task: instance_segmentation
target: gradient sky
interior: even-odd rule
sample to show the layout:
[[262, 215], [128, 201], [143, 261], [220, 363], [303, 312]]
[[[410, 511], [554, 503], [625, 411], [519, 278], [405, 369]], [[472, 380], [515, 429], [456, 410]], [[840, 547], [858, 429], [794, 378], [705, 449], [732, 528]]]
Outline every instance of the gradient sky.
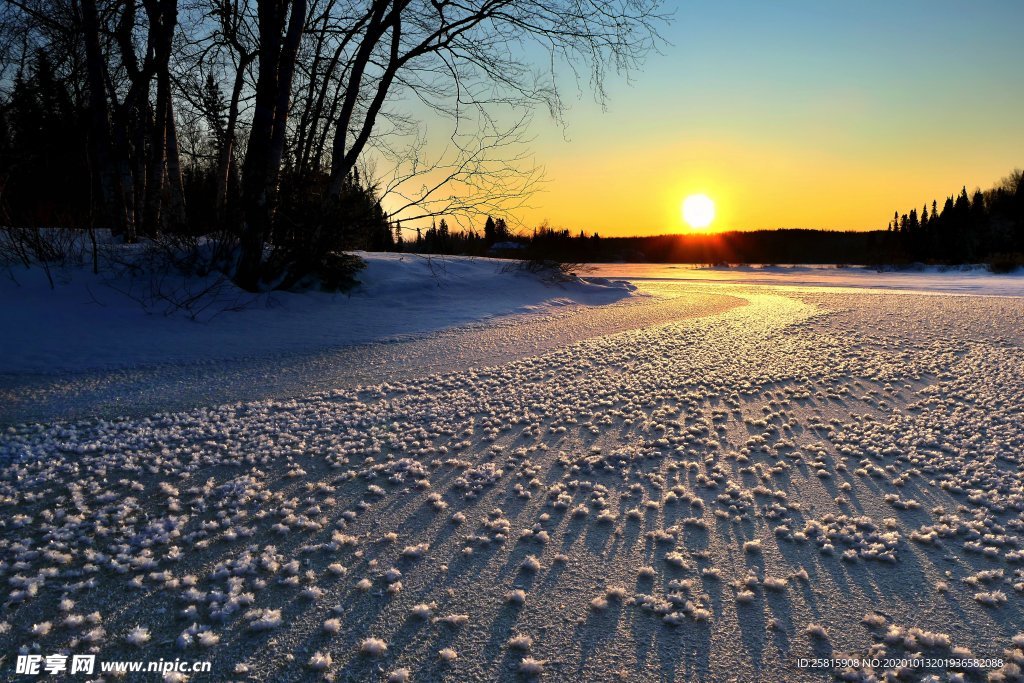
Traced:
[[566, 129], [538, 112], [531, 128], [536, 161], [546, 168], [547, 185], [518, 216], [529, 226], [548, 220], [552, 225], [608, 235], [655, 234], [688, 230], [680, 218], [680, 203], [686, 195], [702, 191], [716, 200], [718, 215], [710, 229], [800, 227], [868, 230], [884, 227], [896, 208], [905, 211], [968, 186], [987, 188], [1024, 162], [1024, 3], [1020, 0], [971, 2], [939, 0], [846, 2], [734, 0], [679, 3], [664, 36], [670, 43], [627, 82], [614, 77], [608, 85], [608, 108], [603, 112], [587, 91], [577, 100], [571, 86]]

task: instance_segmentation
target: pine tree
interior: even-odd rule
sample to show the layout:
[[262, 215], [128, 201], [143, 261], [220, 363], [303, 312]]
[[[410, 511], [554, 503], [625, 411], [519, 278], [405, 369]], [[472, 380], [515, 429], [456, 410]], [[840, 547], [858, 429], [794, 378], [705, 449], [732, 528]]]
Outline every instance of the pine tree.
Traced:
[[437, 229], [437, 248], [440, 253], [446, 253], [451, 250], [450, 233], [446, 219], [442, 218]]
[[961, 223], [967, 218], [970, 210], [970, 199], [966, 190], [966, 187], [964, 186], [954, 202], [954, 209], [958, 222]]
[[954, 207], [954, 202], [951, 196], [945, 200], [940, 216], [944, 221], [951, 220], [953, 215]]
[[986, 212], [985, 198], [980, 189], [977, 189], [971, 200], [971, 205], [972, 215], [978, 218], [983, 218]]
[[395, 239], [394, 239], [396, 250], [400, 252], [404, 251], [404, 244], [403, 229], [401, 225], [400, 221], [396, 221], [394, 230], [395, 234]]
[[495, 223], [495, 237], [496, 241], [507, 241], [510, 237], [510, 232], [507, 226], [506, 221], [502, 218], [498, 218]]
[[47, 52], [37, 51], [27, 66], [15, 74], [5, 110], [6, 129], [3, 154], [0, 158], [0, 176], [3, 180], [4, 218], [16, 224], [48, 225], [59, 224], [69, 227], [82, 227], [88, 223], [91, 208], [99, 194], [98, 180], [89, 167], [88, 111], [66, 82], [59, 77]]
[[488, 247], [496, 241], [496, 225], [494, 219], [490, 216], [488, 216], [484, 228], [484, 240]]
[[200, 96], [200, 104], [218, 150], [219, 152], [221, 145], [226, 144], [225, 133], [227, 125], [227, 114], [229, 105], [226, 99], [213, 75], [209, 74]]

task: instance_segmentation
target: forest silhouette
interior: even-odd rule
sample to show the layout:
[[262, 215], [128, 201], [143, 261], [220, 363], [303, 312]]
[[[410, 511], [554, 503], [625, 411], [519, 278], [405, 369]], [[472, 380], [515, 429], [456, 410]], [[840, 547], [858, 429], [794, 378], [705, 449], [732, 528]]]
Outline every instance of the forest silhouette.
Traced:
[[[895, 214], [884, 230], [838, 231], [823, 229], [784, 229], [675, 234], [640, 237], [604, 237], [593, 231], [542, 226], [512, 230], [504, 218], [487, 218], [484, 225], [453, 228], [445, 216], [428, 227], [406, 227], [386, 215], [373, 188], [363, 182], [355, 168], [347, 177], [332, 219], [338, 224], [324, 243], [313, 249], [356, 249], [508, 257], [565, 262], [601, 262], [614, 261], [715, 264], [736, 263], [934, 264], [986, 263], [1000, 271], [1024, 264], [1024, 173], [1016, 169], [990, 190], [969, 194], [965, 185], [959, 193]], [[85, 229], [95, 224], [95, 202], [98, 182], [90, 162], [89, 105], [71, 79], [58, 76], [46, 52], [38, 52], [27, 69], [16, 78], [10, 96], [0, 102], [0, 223], [17, 228], [55, 227]], [[181, 222], [163, 221], [162, 232], [201, 235], [218, 231], [234, 208], [219, 203], [223, 189], [216, 156], [217, 140], [209, 140], [211, 153], [181, 167], [181, 199], [190, 209]], [[313, 171], [302, 176], [284, 174], [279, 212], [288, 218], [275, 228], [277, 235], [309, 245], [293, 233], [322, 218], [315, 207], [329, 178]], [[237, 185], [238, 179], [231, 173], [226, 182]], [[216, 99], [215, 87], [211, 82], [209, 96]]]

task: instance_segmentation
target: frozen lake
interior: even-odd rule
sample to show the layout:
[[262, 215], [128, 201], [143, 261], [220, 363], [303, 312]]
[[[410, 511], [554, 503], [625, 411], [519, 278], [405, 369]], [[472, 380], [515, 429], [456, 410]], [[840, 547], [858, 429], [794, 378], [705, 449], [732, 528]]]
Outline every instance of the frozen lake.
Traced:
[[[1024, 428], [1019, 417], [1024, 397], [1024, 308], [1016, 297], [889, 291], [875, 279], [870, 288], [828, 287], [810, 277], [793, 286], [637, 279], [635, 295], [618, 301], [521, 313], [394, 343], [328, 351], [299, 360], [220, 362], [172, 371], [158, 368], [20, 381], [3, 400], [7, 414], [100, 415], [83, 423], [9, 426], [0, 438], [0, 454], [22, 460], [0, 468], [0, 501], [8, 508], [0, 560], [12, 583], [0, 627], [0, 652], [90, 648], [106, 659], [186, 657], [213, 661], [213, 679], [297, 680], [319, 678], [319, 666], [351, 680], [694, 680], [757, 680], [766, 670], [787, 681], [894, 674], [900, 662], [923, 656], [943, 663], [903, 675], [972, 681], [1023, 655]], [[802, 657], [877, 659], [854, 670], [800, 667]]]
[[902, 270], [883, 270], [861, 266], [838, 267], [833, 266], [797, 265], [791, 266], [759, 265], [722, 267], [709, 267], [680, 264], [591, 264], [587, 271], [596, 276], [634, 280], [660, 280], [796, 287], [833, 287], [945, 293], [1011, 296], [1024, 296], [1024, 272], [1005, 274], [994, 274], [981, 267], [948, 268], [926, 267]]
[[[499, 364], [590, 338], [729, 309], [745, 303], [743, 292], [782, 289], [805, 292], [842, 290], [881, 293], [1024, 296], [1024, 275], [993, 275], [980, 269], [881, 273], [870, 269], [805, 266], [714, 268], [651, 264], [595, 264], [585, 267], [584, 278], [599, 283], [629, 281], [633, 295], [622, 297], [614, 287], [590, 291], [551, 284], [514, 294], [500, 284], [502, 266], [488, 266], [488, 259], [442, 259], [414, 261], [424, 273], [403, 281], [419, 288], [411, 316], [408, 306], [396, 308], [391, 300], [399, 295], [391, 287], [376, 307], [369, 298], [334, 302], [337, 313], [305, 303], [280, 315], [287, 324], [255, 329], [262, 318], [234, 320], [215, 319], [211, 324], [149, 318], [135, 319], [110, 349], [101, 337], [94, 340], [105, 348], [99, 356], [116, 367], [93, 367], [56, 347], [64, 338], [40, 332], [39, 344], [10, 335], [5, 342], [36, 354], [20, 364], [17, 353], [5, 355], [8, 368], [0, 374], [0, 423], [96, 416], [139, 415], [249, 399], [279, 398]], [[422, 291], [425, 280], [433, 286], [434, 270], [447, 272], [437, 299]], [[497, 301], [486, 305], [478, 297], [481, 285], [502, 293]], [[41, 370], [34, 358], [62, 358], [56, 369]], [[150, 321], [159, 326], [159, 344], [150, 349]], [[316, 335], [299, 346], [288, 335], [306, 337], [312, 329]], [[312, 316], [340, 318], [336, 323], [317, 322]], [[170, 342], [173, 349], [162, 355], [156, 351]], [[469, 308], [459, 305], [460, 297], [474, 301]], [[204, 348], [213, 348], [208, 359], [200, 358]], [[83, 317], [81, 326], [92, 327], [91, 318]]]

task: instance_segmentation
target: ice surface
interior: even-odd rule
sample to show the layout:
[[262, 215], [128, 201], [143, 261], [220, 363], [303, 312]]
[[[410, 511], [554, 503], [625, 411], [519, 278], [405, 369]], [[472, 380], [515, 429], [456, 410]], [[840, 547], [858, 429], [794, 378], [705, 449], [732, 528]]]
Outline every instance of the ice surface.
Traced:
[[[895, 670], [813, 670], [796, 666], [802, 657], [1003, 658], [1009, 680], [1023, 655], [1024, 428], [1018, 410], [1024, 399], [1024, 309], [1019, 298], [659, 283], [630, 306], [679, 307], [680, 318], [560, 343], [532, 355], [491, 365], [274, 399], [121, 419], [8, 427], [1, 437], [0, 497], [3, 513], [0, 559], [9, 606], [0, 618], [0, 652], [95, 649], [105, 659], [209, 658], [219, 679], [241, 670], [260, 680], [302, 680], [315, 670], [355, 679], [514, 680], [529, 674], [559, 680], [755, 680], [769, 670], [786, 681], [816, 681], [835, 674], [862, 681], [895, 676]], [[744, 301], [693, 317], [692, 299], [710, 291]], [[933, 670], [942, 680], [981, 679], [993, 666], [972, 671], [951, 663]]]
[[981, 266], [948, 267], [926, 266], [881, 269], [859, 266], [796, 265], [792, 266], [754, 265], [710, 267], [681, 264], [594, 264], [589, 271], [596, 276], [637, 280], [659, 280], [709, 282], [754, 285], [768, 285], [792, 287], [834, 287], [946, 293], [1010, 296], [1024, 296], [1024, 269], [1005, 274], [994, 274]]

